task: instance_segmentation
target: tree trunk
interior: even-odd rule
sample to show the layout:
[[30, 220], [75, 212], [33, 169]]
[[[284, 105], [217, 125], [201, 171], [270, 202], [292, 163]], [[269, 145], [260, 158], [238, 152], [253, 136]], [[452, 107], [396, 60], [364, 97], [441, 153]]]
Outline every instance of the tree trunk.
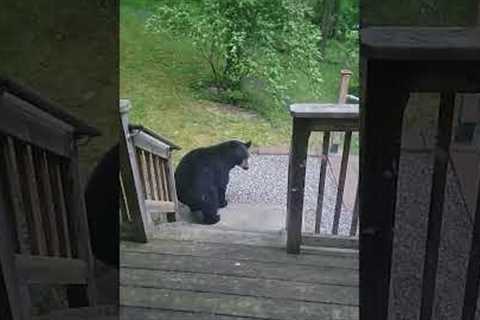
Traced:
[[319, 19], [318, 23], [321, 29], [322, 35], [322, 42], [321, 44], [323, 48], [328, 40], [334, 38], [336, 34], [336, 30], [340, 8], [341, 0], [321, 0], [318, 4], [318, 15]]

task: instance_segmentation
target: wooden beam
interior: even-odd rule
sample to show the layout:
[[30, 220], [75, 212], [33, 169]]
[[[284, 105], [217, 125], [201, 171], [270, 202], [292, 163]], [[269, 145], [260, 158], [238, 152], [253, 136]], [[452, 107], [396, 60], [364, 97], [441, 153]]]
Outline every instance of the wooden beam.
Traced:
[[478, 60], [480, 56], [480, 27], [472, 27], [468, 28], [458, 27], [370, 27], [362, 29], [360, 33], [361, 39], [361, 43], [364, 56], [370, 59], [409, 60]]
[[450, 92], [441, 94], [440, 108], [437, 133], [438, 138], [435, 152], [434, 165], [428, 222], [425, 259], [423, 271], [422, 295], [420, 320], [428, 320], [432, 319], [435, 294], [437, 269], [438, 260], [441, 237], [441, 233], [443, 218], [443, 211], [445, 195], [445, 191], [450, 153], [449, 149], [452, 137], [453, 123], [455, 104], [455, 93]]

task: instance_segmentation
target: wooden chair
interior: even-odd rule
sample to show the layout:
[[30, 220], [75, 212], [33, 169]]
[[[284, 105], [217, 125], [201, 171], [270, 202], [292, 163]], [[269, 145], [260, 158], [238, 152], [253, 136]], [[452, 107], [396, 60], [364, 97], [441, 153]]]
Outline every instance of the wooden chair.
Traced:
[[99, 134], [95, 129], [64, 112], [61, 108], [32, 91], [10, 80], [2, 79], [0, 84], [0, 267], [3, 286], [0, 282], [0, 298], [8, 301], [2, 301], [3, 315], [8, 314], [12, 320], [21, 320], [32, 319], [32, 307], [29, 289], [30, 285], [63, 286], [67, 288], [69, 307], [96, 306], [96, 289], [94, 277], [94, 261], [91, 250], [86, 212], [80, 180], [77, 141], [82, 138], [95, 136]]

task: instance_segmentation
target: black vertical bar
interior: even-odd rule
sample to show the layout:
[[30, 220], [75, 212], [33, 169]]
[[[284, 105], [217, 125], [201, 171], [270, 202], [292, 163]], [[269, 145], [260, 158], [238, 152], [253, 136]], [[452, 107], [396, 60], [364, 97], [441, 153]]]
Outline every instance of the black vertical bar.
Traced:
[[397, 193], [398, 167], [401, 143], [403, 116], [410, 92], [404, 88], [405, 79], [399, 78], [397, 70], [388, 62], [366, 61], [363, 57], [361, 61], [362, 83], [362, 96], [360, 112], [360, 140], [361, 144], [360, 153], [359, 195], [360, 233], [360, 320], [382, 320], [387, 319], [388, 313], [391, 265]]
[[465, 290], [464, 302], [462, 314], [462, 320], [474, 320], [475, 316], [476, 310], [480, 287], [480, 179], [479, 177], [477, 200], [477, 204], [472, 236], [471, 245]]
[[420, 320], [430, 320], [432, 316], [435, 293], [436, 278], [443, 217], [443, 211], [449, 159], [449, 150], [452, 134], [453, 121], [455, 102], [455, 93], [450, 92], [441, 94], [436, 147], [435, 152], [431, 194], [426, 245], [426, 253], [423, 272], [422, 297], [421, 306]]
[[351, 143], [352, 131], [346, 131], [345, 134], [342, 156], [340, 172], [337, 193], [336, 203], [334, 213], [334, 219], [332, 229], [332, 234], [337, 235], [338, 233], [340, 219], [342, 206], [343, 202], [344, 190], [345, 185], [348, 166], [348, 162], [350, 154], [350, 147]]

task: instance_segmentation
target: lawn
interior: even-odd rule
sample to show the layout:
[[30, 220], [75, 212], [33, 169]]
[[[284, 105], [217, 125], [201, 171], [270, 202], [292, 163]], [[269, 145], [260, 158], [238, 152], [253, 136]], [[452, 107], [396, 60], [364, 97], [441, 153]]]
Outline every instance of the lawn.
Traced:
[[[144, 30], [144, 21], [151, 13], [155, 3], [151, 0], [123, 0], [121, 4], [120, 55], [120, 90], [121, 98], [131, 99], [133, 107], [130, 115], [132, 122], [139, 123], [165, 136], [181, 146], [183, 150], [176, 154], [175, 160], [192, 148], [231, 139], [253, 140], [254, 146], [275, 146], [288, 145], [290, 134], [290, 120], [287, 109], [259, 114], [254, 112], [256, 105], [251, 105], [246, 109], [207, 100], [196, 88], [196, 84], [208, 78], [208, 68], [198, 56], [189, 39], [173, 38], [167, 35], [151, 35]], [[313, 96], [304, 88], [308, 87], [304, 76], [300, 74], [291, 75], [298, 80], [298, 87], [289, 94], [294, 102], [318, 101], [334, 102], [336, 99], [341, 63], [324, 63], [323, 75], [324, 81], [320, 96]], [[268, 102], [259, 94], [257, 99], [261, 105], [268, 106]]]

